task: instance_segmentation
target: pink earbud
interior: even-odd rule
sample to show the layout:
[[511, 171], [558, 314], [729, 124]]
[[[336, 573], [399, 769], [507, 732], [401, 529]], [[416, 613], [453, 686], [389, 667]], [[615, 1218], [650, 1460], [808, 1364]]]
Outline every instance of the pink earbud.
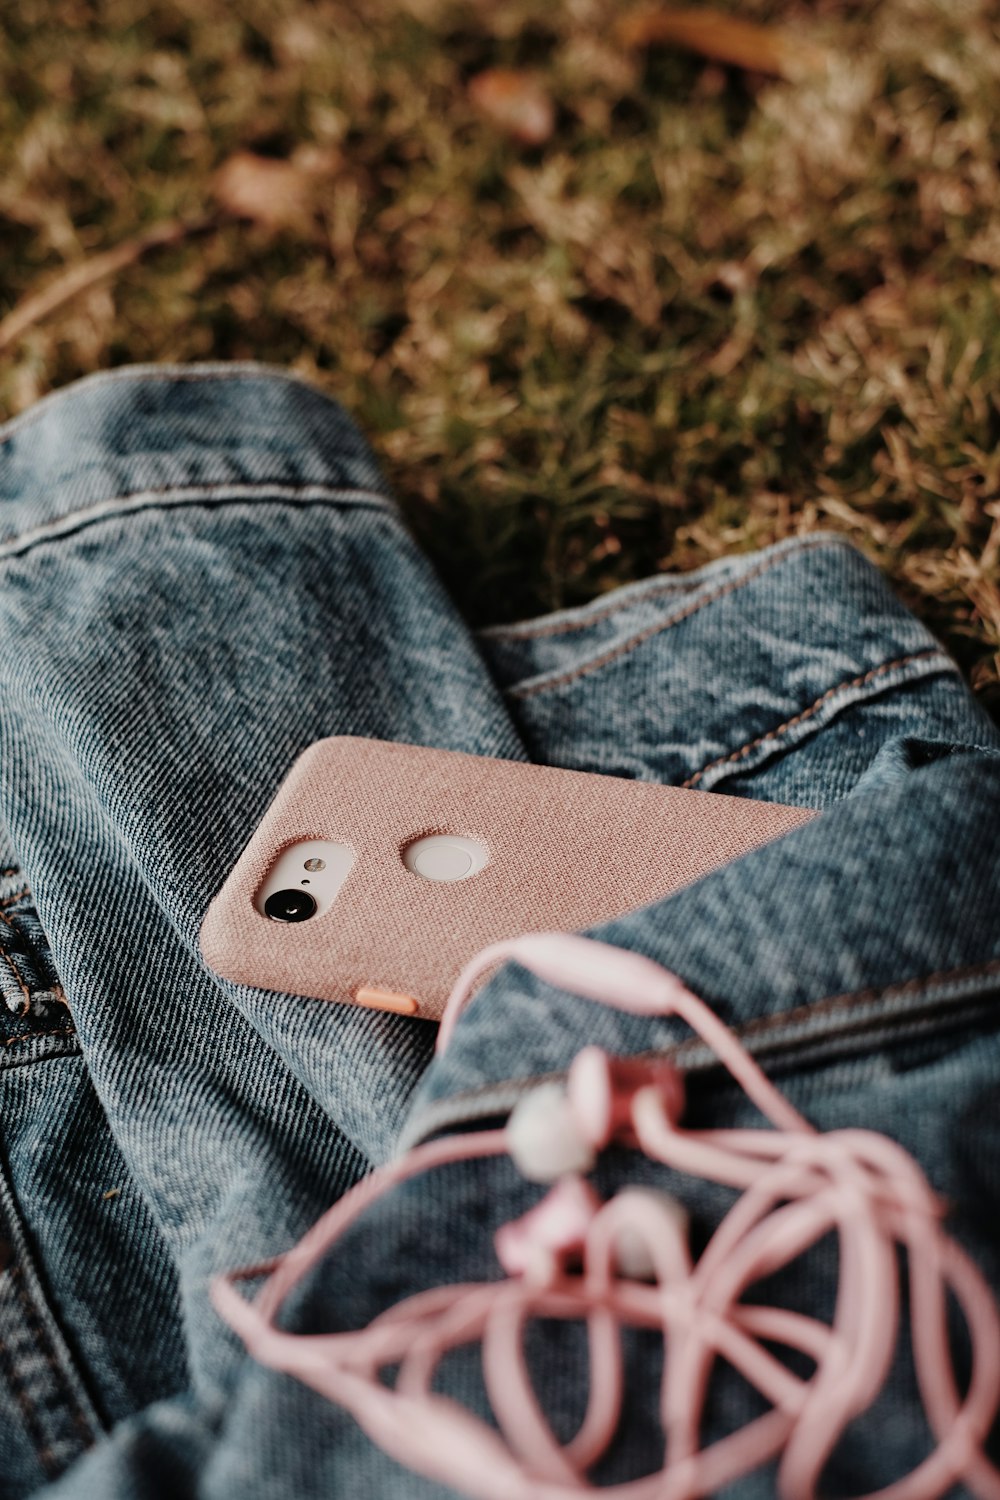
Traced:
[[[520, 1099], [505, 1129], [433, 1139], [367, 1177], [346, 1195], [274, 1267], [254, 1268], [212, 1282], [212, 1301], [259, 1361], [290, 1373], [349, 1411], [374, 1441], [404, 1465], [478, 1500], [580, 1500], [594, 1493], [587, 1474], [612, 1443], [625, 1400], [622, 1329], [659, 1330], [665, 1346], [660, 1400], [665, 1461], [658, 1473], [600, 1490], [602, 1500], [699, 1500], [774, 1461], [779, 1500], [815, 1500], [826, 1461], [852, 1420], [873, 1404], [893, 1367], [901, 1305], [899, 1255], [907, 1255], [912, 1360], [932, 1442], [928, 1456], [906, 1476], [877, 1493], [881, 1500], [936, 1500], [960, 1482], [982, 1500], [1000, 1500], [1000, 1476], [983, 1451], [1000, 1403], [1000, 1317], [985, 1278], [942, 1227], [942, 1206], [915, 1161], [891, 1139], [861, 1128], [821, 1134], [778, 1092], [729, 1028], [680, 979], [646, 959], [575, 935], [535, 934], [487, 949], [465, 969], [449, 1000], [438, 1046], [444, 1049], [479, 973], [499, 959], [515, 958], [552, 983], [633, 1013], [675, 1015], [690, 1025], [770, 1122], [771, 1129], [685, 1129], [682, 1076], [668, 1061], [609, 1058], [596, 1047], [584, 1047], [570, 1068], [567, 1084], [545, 1082]], [[497, 1230], [493, 1244], [508, 1279], [433, 1288], [390, 1307], [362, 1331], [296, 1337], [276, 1325], [284, 1299], [378, 1196], [424, 1171], [462, 1161], [509, 1155], [525, 1177], [551, 1186], [535, 1208]], [[625, 1186], [604, 1204], [582, 1176], [611, 1142], [635, 1148], [675, 1171], [740, 1190], [697, 1261], [691, 1263], [685, 1211], [667, 1193]], [[532, 1385], [522, 1337], [530, 1319], [580, 1319], [588, 1333], [590, 1393], [582, 1426], [568, 1443], [557, 1441]], [[840, 1247], [839, 1283], [831, 1322], [743, 1297], [758, 1284], [833, 1234]], [[723, 1359], [761, 1394], [766, 1412], [706, 1447], [701, 1441], [713, 1365]], [[497, 1426], [486, 1423], [432, 1388], [439, 1365], [450, 1349], [480, 1341], [484, 1380]], [[970, 1372], [960, 1393], [948, 1338], [948, 1295], [964, 1315], [971, 1349]], [[271, 1270], [255, 1301], [245, 1301], [233, 1282]], [[783, 1348], [806, 1356], [812, 1371], [803, 1376], [773, 1352]], [[397, 1364], [394, 1385], [379, 1376]]]
[[596, 1046], [587, 1046], [578, 1053], [569, 1070], [567, 1092], [570, 1108], [582, 1135], [596, 1149], [601, 1150], [614, 1138], [625, 1144], [637, 1144], [631, 1127], [633, 1098], [641, 1089], [650, 1088], [654, 1090], [667, 1120], [674, 1124], [680, 1120], [684, 1105], [683, 1080], [678, 1070], [668, 1061], [610, 1057]]

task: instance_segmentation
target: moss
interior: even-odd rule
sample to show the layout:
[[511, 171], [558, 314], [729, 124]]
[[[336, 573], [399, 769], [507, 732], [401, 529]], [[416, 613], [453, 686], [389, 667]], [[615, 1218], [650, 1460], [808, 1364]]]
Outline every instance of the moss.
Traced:
[[[272, 234], [237, 224], [141, 262], [25, 333], [0, 369], [0, 416], [89, 370], [127, 361], [258, 357], [307, 372], [360, 418], [380, 455], [416, 532], [474, 625], [583, 601], [617, 584], [821, 526], [844, 531], [879, 564], [957, 656], [987, 705], [1000, 709], [1000, 167], [1000, 119], [994, 107], [1000, 36], [986, 0], [886, 0], [886, 4], [744, 0], [738, 12], [804, 32], [834, 54], [828, 76], [795, 84], [767, 79], [664, 48], [633, 58], [614, 45], [614, 0], [578, 0], [540, 15], [526, 0], [485, 8], [465, 0], [268, 0], [111, 0], [26, 0], [12, 17], [0, 66], [0, 142], [7, 167], [0, 188], [0, 314], [59, 271], [165, 217], [206, 208], [216, 167], [240, 146], [282, 157], [304, 142], [341, 154], [318, 190], [313, 224]], [[557, 103], [556, 134], [530, 151], [504, 139], [469, 105], [467, 80], [484, 67], [530, 67]]]

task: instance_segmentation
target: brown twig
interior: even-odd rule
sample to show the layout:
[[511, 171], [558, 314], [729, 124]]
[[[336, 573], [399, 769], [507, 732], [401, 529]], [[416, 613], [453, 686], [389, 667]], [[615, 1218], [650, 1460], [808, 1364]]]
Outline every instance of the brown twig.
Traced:
[[795, 81], [825, 70], [829, 59], [826, 50], [794, 31], [748, 21], [706, 7], [680, 10], [669, 8], [637, 11], [618, 20], [616, 32], [621, 43], [629, 48], [671, 43], [721, 62]]
[[0, 323], [0, 353], [19, 339], [27, 329], [36, 324], [79, 294], [107, 277], [115, 274], [137, 261], [150, 250], [178, 243], [189, 237], [217, 227], [222, 221], [222, 215], [207, 215], [196, 218], [171, 220], [158, 224], [110, 249], [66, 269], [45, 287], [24, 297]]

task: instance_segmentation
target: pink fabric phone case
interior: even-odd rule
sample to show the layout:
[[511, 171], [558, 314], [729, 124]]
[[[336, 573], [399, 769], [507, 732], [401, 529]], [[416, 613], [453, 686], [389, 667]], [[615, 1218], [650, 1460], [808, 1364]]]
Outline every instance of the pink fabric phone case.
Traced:
[[[578, 931], [654, 901], [815, 816], [813, 810], [393, 742], [341, 736], [314, 743], [295, 763], [246, 849], [207, 912], [200, 934], [201, 951], [209, 967], [230, 980], [281, 992], [357, 1004], [358, 990], [414, 998], [419, 1016], [436, 1020], [459, 971], [477, 950], [528, 931]], [[299, 924], [275, 923], [254, 908], [253, 896], [283, 848], [308, 837], [336, 840], [352, 846], [357, 861], [329, 911]], [[435, 883], [406, 869], [400, 853], [412, 840], [434, 832], [471, 836], [486, 844], [490, 857], [484, 869], [466, 880]]]

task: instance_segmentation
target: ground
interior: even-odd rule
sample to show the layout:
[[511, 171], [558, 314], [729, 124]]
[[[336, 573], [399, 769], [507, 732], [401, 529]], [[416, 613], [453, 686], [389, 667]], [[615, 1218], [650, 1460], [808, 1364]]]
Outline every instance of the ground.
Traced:
[[[61, 274], [165, 220], [217, 212], [217, 170], [238, 150], [306, 165], [312, 185], [306, 208], [279, 226], [233, 219], [138, 260], [18, 332], [0, 356], [0, 418], [84, 372], [132, 361], [259, 358], [302, 371], [343, 402], [365, 428], [419, 537], [472, 624], [504, 621], [586, 600], [620, 583], [821, 527], [842, 531], [865, 550], [957, 657], [982, 700], [1000, 717], [1000, 17], [983, 0], [823, 0], [720, 5], [826, 51], [826, 67], [785, 80], [664, 45], [629, 49], [614, 26], [626, 8], [613, 0], [494, 0], [491, 5], [442, 0], [24, 0], [8, 8], [0, 83], [0, 318]], [[525, 146], [482, 111], [469, 80], [496, 67], [515, 69], [553, 99], [556, 123], [548, 141]]]

